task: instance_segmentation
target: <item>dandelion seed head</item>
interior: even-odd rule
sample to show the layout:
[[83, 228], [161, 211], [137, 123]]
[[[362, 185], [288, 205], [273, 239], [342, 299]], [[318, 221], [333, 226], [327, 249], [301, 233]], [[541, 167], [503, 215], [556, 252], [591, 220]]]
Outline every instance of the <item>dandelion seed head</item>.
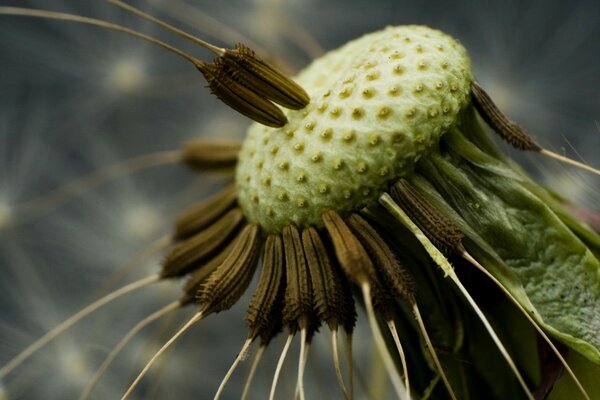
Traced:
[[[288, 112], [288, 124], [278, 130], [256, 124], [251, 127], [240, 153], [236, 176], [239, 192], [239, 201], [248, 219], [269, 231], [279, 231], [290, 222], [299, 226], [321, 226], [321, 213], [329, 208], [343, 213], [357, 210], [373, 202], [391, 181], [409, 173], [418, 159], [455, 122], [458, 114], [467, 104], [471, 78], [470, 61], [465, 49], [455, 40], [439, 31], [422, 26], [391, 27], [362, 37], [318, 59], [296, 78], [312, 96], [312, 102], [304, 110]], [[388, 93], [388, 88], [400, 85], [406, 94], [400, 99]], [[376, 93], [368, 102], [361, 95], [367, 89]], [[314, 130], [332, 132], [324, 141]], [[329, 103], [330, 112], [321, 112], [321, 103]], [[274, 145], [280, 149], [276, 153], [270, 152]], [[326, 156], [314, 156], [323, 150]], [[442, 82], [436, 87], [428, 82]], [[348, 95], [349, 88], [358, 95]], [[332, 190], [322, 191], [323, 184]], [[367, 196], [353, 194], [367, 192]]]
[[[585, 80], [591, 70], [595, 75], [597, 64], [592, 57], [586, 70], [574, 60], [562, 64], [559, 57], [536, 61], [540, 54], [548, 54], [547, 46], [530, 52], [523, 44], [530, 40], [531, 22], [543, 18], [550, 5], [539, 1], [525, 11], [527, 16], [522, 18], [529, 30], [519, 33], [520, 39], [494, 45], [497, 38], [502, 42], [504, 33], [513, 31], [514, 15], [506, 11], [515, 8], [520, 16], [523, 6], [517, 2], [506, 2], [491, 11], [485, 10], [490, 4], [474, 1], [461, 1], [462, 7], [446, 7], [446, 13], [430, 12], [440, 4], [405, 4], [394, 1], [381, 1], [374, 6], [363, 2], [338, 2], [320, 5], [320, 13], [315, 13], [300, 0], [256, 0], [235, 14], [236, 25], [239, 20], [251, 35], [271, 50], [270, 55], [298, 57], [297, 44], [290, 36], [297, 27], [286, 23], [294, 18], [310, 28], [310, 34], [317, 36], [327, 49], [365, 31], [379, 29], [387, 24], [423, 23], [446, 30], [465, 40], [475, 62], [490, 58], [488, 68], [478, 75], [500, 107], [518, 120], [540, 122], [534, 132], [558, 136], [555, 121], [574, 128], [566, 133], [570, 135], [582, 131], [572, 123], [579, 117], [580, 122], [589, 116], [589, 107], [578, 109], [581, 113], [568, 115], [570, 107], [579, 107], [582, 102], [592, 103], [596, 95], [592, 93], [585, 99], [571, 95], [573, 86], [590, 89], [597, 86]], [[144, 65], [170, 65], [171, 57], [146, 58], [120, 49], [121, 36], [111, 33], [115, 40], [95, 40], [95, 30], [67, 24], [56, 24], [56, 31], [66, 27], [64, 35], [68, 40], [58, 42], [55, 37], [31, 38], [25, 41], [29, 53], [42, 56], [44, 66], [62, 70], [66, 75], [53, 83], [78, 90], [80, 86], [85, 89], [65, 98], [65, 110], [77, 110], [79, 121], [67, 120], [76, 128], [70, 132], [75, 137], [98, 121], [103, 124], [101, 133], [95, 134], [102, 141], [113, 135], [131, 138], [118, 143], [129, 150], [108, 156], [103, 153], [96, 159], [96, 144], [72, 151], [60, 162], [65, 166], [52, 169], [52, 182], [64, 182], [95, 166], [107, 165], [131, 153], [137, 154], [150, 148], [146, 143], [155, 144], [155, 139], [176, 147], [181, 141], [181, 134], [226, 138], [238, 137], [245, 131], [246, 121], [228, 112], [212, 112], [213, 103], [190, 103], [187, 98], [174, 105], [164, 100], [181, 96], [167, 84], [172, 80], [156, 80], [152, 69]], [[47, 271], [56, 271], [59, 278], [83, 284], [79, 290], [92, 292], [102, 286], [108, 267], [110, 272], [130, 258], [132, 253], [168, 230], [181, 205], [174, 198], [176, 184], [170, 178], [154, 177], [156, 182], [168, 181], [169, 190], [138, 190], [151, 174], [127, 179], [101, 193], [95, 202], [96, 192], [71, 208], [54, 214], [43, 222], [49, 229], [29, 231], [30, 238], [45, 244], [34, 249], [38, 254], [22, 279], [7, 280], [10, 290], [3, 295], [21, 299], [35, 311], [23, 313], [19, 318], [2, 315], [2, 320], [21, 327], [38, 324], [50, 329], [65, 315], [66, 311], [56, 312], [54, 299], [60, 299], [60, 305], [71, 311], [83, 303], [85, 299], [70, 292], [64, 296], [60, 279], [45, 280]], [[243, 310], [236, 310], [210, 320], [191, 335], [185, 347], [172, 350], [149, 386], [158, 387], [156, 397], [209, 398], [235, 351], [245, 332], [242, 325]], [[118, 338], [127, 327], [152, 311], [148, 306], [175, 299], [180, 295], [178, 284], [161, 284], [121, 307], [102, 313], [104, 325], [110, 327], [111, 338]], [[111, 398], [118, 396], [126, 379], [135, 372], [132, 361], [141, 362], [140, 350], [144, 350], [142, 357], [150, 357], [163, 343], [156, 327], [144, 332], [122, 356], [129, 363], [120, 363], [103, 382], [98, 394], [106, 393], [110, 385]], [[62, 353], [56, 359], [61, 376], [70, 377], [68, 381], [81, 388], [97, 364], [90, 365], [86, 344], [90, 342], [106, 344], [101, 337], [106, 332], [104, 327], [89, 342], [84, 335], [77, 335], [77, 344], [56, 348]], [[151, 113], [162, 120], [172, 119], [166, 135], [164, 127], [153, 126], [149, 119], [135, 121], [136, 116], [124, 113], [115, 119], [115, 106], [132, 94], [146, 94], [146, 88], [157, 89], [150, 94], [161, 98], [161, 113]], [[355, 336], [355, 359], [364, 376], [373, 377], [380, 363], [373, 361], [372, 365], [364, 360], [374, 359], [371, 338], [364, 323], [366, 317], [361, 313]], [[302, 197], [282, 196], [289, 204], [301, 209], [310, 209], [314, 198], [324, 193], [336, 193], [345, 199], [355, 199], [358, 194], [376, 196], [375, 190], [336, 190], [335, 182], [316, 186], [317, 192]], [[579, 197], [588, 181], [566, 173], [547, 176], [549, 181], [558, 181], [560, 192]], [[290, 150], [295, 158], [304, 153], [308, 165], [325, 165], [330, 154], [319, 147], [316, 152], [304, 143], [291, 142]], [[324, 141], [340, 139], [345, 143], [356, 143], [357, 135], [347, 134], [336, 136], [333, 131], [322, 129], [318, 123], [307, 122], [298, 128]], [[379, 109], [372, 116], [362, 107], [338, 109], [341, 119], [388, 118], [397, 111], [396, 104], [388, 109]], [[561, 40], [558, 34], [547, 40], [552, 54], [570, 54], [570, 45], [578, 41], [572, 34]], [[267, 359], [253, 388], [254, 398], [268, 391], [268, 375], [274, 367], [274, 360]], [[185, 91], [201, 95], [203, 82], [194, 81], [194, 74], [186, 75], [173, 68], [168, 74], [169, 78], [178, 74], [183, 77]], [[384, 91], [344, 90], [334, 95], [368, 102]], [[65, 398], [65, 390], [56, 384], [50, 393], [40, 385], [27, 390], [27, 395]], [[314, 180], [314, 175], [294, 170], [294, 163], [287, 163], [287, 170], [295, 185], [305, 185]], [[533, 55], [523, 63], [529, 67], [503, 75], [503, 68], [525, 51]], [[2, 250], [2, 271], [23, 270], [24, 260], [18, 257], [10, 257]], [[11, 193], [10, 200], [0, 203], [0, 229], [11, 217], [15, 196]], [[331, 389], [331, 382], [323, 382], [323, 376], [316, 377], [312, 398], [320, 398]], [[137, 267], [136, 274], [155, 273], [162, 257], [158, 256]], [[385, 374], [379, 374], [376, 379], [368, 379], [367, 392], [386, 389]], [[285, 393], [292, 393], [294, 380], [289, 358], [283, 376], [290, 375], [281, 387]], [[328, 366], [325, 351], [312, 354], [311, 365], [318, 353], [317, 376]], [[386, 175], [389, 170], [356, 164], [356, 172]], [[87, 14], [112, 20], [113, 16], [100, 5]], [[20, 184], [32, 186], [31, 174], [20, 174], [13, 187], [18, 191]], [[401, 102], [407, 89], [395, 86], [385, 91]], [[381, 137], [369, 136], [364, 145], [370, 148], [385, 145]], [[593, 156], [599, 135], [586, 139], [590, 145], [581, 150]], [[549, 98], [560, 98], [561, 114], [548, 110]], [[471, 51], [469, 40], [484, 42], [484, 52]], [[5, 388], [0, 380], [0, 400], [8, 398], [11, 380]], [[283, 344], [278, 336], [268, 351], [275, 354]], [[56, 74], [40, 75], [30, 79], [37, 81], [56, 79]], [[85, 161], [64, 161], [74, 153], [84, 155]], [[255, 180], [260, 184], [275, 183], [271, 177], [261, 176]], [[102, 59], [106, 49], [105, 42], [116, 51], [107, 59]], [[264, 149], [263, 156], [275, 149], [274, 154], [282, 150], [269, 143]], [[242, 387], [235, 379], [244, 380], [244, 373], [237, 373], [231, 386]], [[409, 93], [423, 93], [423, 86], [414, 85]], [[350, 164], [336, 161], [330, 165], [342, 169]], [[370, 74], [367, 82], [379, 82], [378, 74]], [[56, 254], [59, 261], [47, 262], [47, 256]], [[49, 7], [42, 1], [29, 3], [44, 8]], [[339, 30], [328, 23], [335, 16]], [[417, 68], [426, 71], [428, 64], [417, 63]], [[49, 371], [48, 376], [57, 381], [56, 371]], [[336, 108], [323, 106], [323, 112], [333, 112]], [[452, 29], [453, 21], [461, 21], [462, 26]], [[538, 35], [544, 35], [548, 27], [540, 27]], [[176, 326], [161, 323], [160, 329], [171, 328]], [[545, 76], [550, 84], [537, 84]], [[474, 27], [483, 30], [485, 24], [486, 31], [469, 32]], [[503, 79], [518, 74], [518, 80]], [[414, 116], [414, 110], [407, 110], [406, 116]], [[435, 110], [427, 110], [427, 115], [437, 115]], [[356, 397], [361, 398], [363, 388], [359, 388]], [[18, 41], [6, 48], [20, 47]], [[291, 140], [299, 138], [297, 134], [287, 136]], [[38, 152], [32, 152], [32, 159], [38, 159]], [[222, 179], [222, 175], [216, 174], [211, 179]], [[10, 75], [20, 76], [16, 68]], [[113, 129], [120, 124], [126, 130]], [[161, 376], [164, 385], [156, 384]], [[583, 3], [575, 1], [581, 11]], [[547, 69], [554, 64], [558, 70]], [[587, 84], [571, 85], [573, 81]], [[208, 9], [218, 7], [208, 3]], [[242, 309], [248, 299], [242, 299]], [[129, 26], [137, 27], [135, 20]], [[18, 196], [21, 201], [28, 196]], [[47, 165], [57, 164], [48, 160]], [[204, 379], [192, 379], [202, 375]], [[507, 59], [506, 63], [495, 61]]]

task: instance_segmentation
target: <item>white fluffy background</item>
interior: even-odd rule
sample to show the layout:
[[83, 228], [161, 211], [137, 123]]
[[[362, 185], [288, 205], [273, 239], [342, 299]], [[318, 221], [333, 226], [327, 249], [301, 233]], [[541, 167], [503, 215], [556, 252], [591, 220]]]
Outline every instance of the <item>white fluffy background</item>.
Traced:
[[[204, 87], [203, 77], [185, 62], [157, 48], [117, 33], [72, 23], [0, 15], [0, 364], [105, 290], [101, 288], [125, 261], [151, 242], [169, 232], [171, 221], [181, 208], [217, 189], [217, 179], [201, 178], [177, 166], [153, 168], [117, 180], [92, 191], [30, 223], [6, 229], [1, 226], [22, 203], [97, 168], [141, 154], [177, 148], [185, 139], [200, 136], [241, 136], [248, 122], [215, 100]], [[190, 5], [239, 32], [273, 56], [298, 69], [311, 59], [298, 42], [307, 34], [326, 50], [357, 36], [390, 24], [428, 24], [456, 36], [470, 50], [477, 78], [512, 118], [523, 124], [548, 148], [600, 166], [600, 2], [590, 0], [530, 1], [411, 1], [227, 0], [187, 0]], [[0, 399], [75, 399], [100, 361], [119, 339], [137, 320], [179, 296], [177, 283], [167, 283], [135, 293], [93, 315], [0, 382]], [[146, 398], [210, 398], [246, 336], [243, 319], [247, 298], [229, 312], [202, 321], [154, 367], [138, 393]], [[189, 309], [148, 328], [123, 353], [95, 391], [95, 399], [117, 398], [144, 362], [190, 313]], [[99, 0], [4, 1], [0, 4], [64, 11], [118, 22], [174, 43], [208, 61], [211, 54]], [[521, 158], [534, 174], [577, 203], [600, 212], [599, 178], [529, 155]], [[308, 398], [338, 398], [327, 344], [323, 335], [315, 341], [306, 378]], [[276, 339], [256, 379], [253, 394], [255, 399], [264, 399], [282, 341]], [[280, 391], [292, 395], [298, 348], [293, 346]], [[367, 359], [373, 347], [368, 334], [360, 327], [356, 344], [357, 358]], [[159, 256], [120, 279], [121, 284], [158, 270]], [[222, 398], [238, 398], [247, 366], [243, 364]], [[152, 5], [155, 1], [134, 3], [163, 17]], [[199, 32], [175, 19], [169, 21], [194, 33]], [[196, 20], [196, 27], [207, 26], [207, 22]], [[202, 36], [229, 46], [208, 34]]]

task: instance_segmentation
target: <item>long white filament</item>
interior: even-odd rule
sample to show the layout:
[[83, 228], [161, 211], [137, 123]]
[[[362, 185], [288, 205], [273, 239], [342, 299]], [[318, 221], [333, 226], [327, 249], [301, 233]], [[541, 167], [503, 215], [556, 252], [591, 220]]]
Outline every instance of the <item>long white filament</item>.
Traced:
[[425, 326], [419, 309], [415, 302], [412, 307], [415, 318], [417, 321], [427, 347], [437, 369], [439, 374], [443, 381], [450, 395], [452, 400], [457, 400], [456, 395], [453, 390], [445, 373], [430, 338]]
[[491, 325], [481, 310], [456, 275], [452, 272], [449, 276], [457, 286], [465, 298], [471, 306], [483, 324], [488, 333], [512, 370], [520, 384], [523, 388], [527, 396], [531, 400], [535, 400], [533, 395], [528, 387], [511, 357], [499, 338]]
[[564, 163], [569, 164], [597, 175], [600, 175], [600, 170], [599, 170], [588, 165], [558, 154], [546, 149], [542, 149], [539, 153], [549, 157]]
[[342, 392], [344, 399], [347, 400], [349, 399], [347, 390], [345, 385], [340, 366], [340, 365], [337, 336], [337, 329], [333, 329], [331, 332], [331, 342], [333, 358], [334, 367], [339, 386]]
[[135, 290], [156, 282], [160, 279], [158, 274], [154, 274], [126, 285], [108, 294], [85, 307], [67, 319], [45, 334], [25, 349], [0, 369], [0, 378], [8, 374], [31, 356], [55, 338], [92, 313], [101, 307], [113, 301], [122, 296]]
[[16, 15], [68, 21], [75, 22], [102, 27], [108, 29], [122, 32], [141, 39], [154, 44], [167, 50], [190, 62], [195, 65], [203, 65], [204, 63], [200, 60], [183, 51], [176, 48], [166, 43], [144, 34], [120, 25], [97, 19], [70, 14], [45, 10], [33, 9], [14, 7], [0, 7], [0, 14], [9, 15]]
[[119, 0], [106, 0], [107, 2], [126, 10], [140, 17], [150, 21], [193, 42], [213, 52], [218, 55], [222, 55], [225, 53], [225, 49], [213, 45], [186, 32], [154, 17], [134, 7]]
[[294, 336], [294, 333], [290, 332], [286, 341], [285, 345], [278, 361], [271, 388], [269, 398], [269, 400], [274, 400], [275, 396], [276, 388], [281, 370], [285, 359], [288, 352]]
[[157, 351], [151, 359], [129, 387], [120, 400], [124, 400], [128, 399], [131, 394], [141, 380], [149, 370], [153, 364], [174, 342], [194, 324], [200, 320], [204, 317], [204, 313], [201, 311], [199, 311], [177, 332]]
[[296, 388], [296, 398], [300, 397], [300, 400], [305, 400], [304, 383], [304, 372], [306, 364], [309, 347], [309, 343], [307, 341], [307, 329], [302, 327], [301, 332], [301, 344], [299, 361], [298, 368], [298, 372]]
[[79, 400], [84, 400], [88, 399], [91, 393], [99, 381], [116, 357], [135, 335], [145, 327], [156, 320], [173, 311], [181, 307], [181, 303], [179, 301], [175, 301], [153, 313], [140, 321], [124, 336], [108, 355], [100, 366], [96, 371], [80, 395]]
[[239, 364], [246, 356], [251, 345], [253, 341], [253, 338], [248, 338], [245, 342], [243, 346], [238, 355], [234, 361], [220, 385], [214, 397], [214, 400], [218, 400], [220, 397], [227, 383], [235, 370]]
[[247, 400], [252, 381], [259, 365], [266, 348], [266, 345], [261, 344], [258, 349], [254, 356], [253, 361], [244, 386], [243, 392], [241, 396], [241, 400]]
[[401, 363], [404, 373], [404, 382], [406, 389], [407, 395], [410, 399], [410, 382], [408, 373], [408, 369], [405, 355], [396, 327], [395, 322], [392, 320], [387, 321], [388, 327], [391, 333], [397, 349], [400, 357]]
[[406, 389], [403, 384], [386, 345], [378, 325], [372, 303], [370, 286], [367, 282], [363, 282], [361, 288], [370, 325], [375, 342], [383, 361], [390, 379], [399, 399], [410, 400], [410, 396], [407, 396]]

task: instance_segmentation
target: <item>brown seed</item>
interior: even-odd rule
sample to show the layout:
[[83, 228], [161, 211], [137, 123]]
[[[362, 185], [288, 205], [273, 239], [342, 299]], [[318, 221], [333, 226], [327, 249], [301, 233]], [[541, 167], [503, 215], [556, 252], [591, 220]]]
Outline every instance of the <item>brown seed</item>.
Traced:
[[221, 60], [217, 59], [212, 64], [200, 65], [196, 66], [203, 74], [207, 80], [212, 93], [216, 95], [223, 102], [235, 110], [257, 122], [272, 127], [283, 127], [287, 122], [287, 118], [279, 108], [273, 104], [234, 79], [224, 67]]
[[314, 296], [314, 303], [315, 311], [319, 320], [327, 323], [331, 330], [335, 330], [341, 322], [345, 312], [344, 293], [340, 276], [336, 266], [331, 263], [325, 247], [316, 229], [312, 227], [305, 229], [302, 233], [302, 244], [310, 273], [311, 280]]
[[282, 302], [285, 286], [285, 272], [283, 244], [281, 236], [276, 234], [272, 234], [267, 237], [263, 251], [262, 264], [262, 269], [258, 284], [248, 306], [246, 317], [247, 324], [249, 328], [249, 338], [253, 339], [260, 335], [263, 340], [273, 334], [272, 329], [281, 319]]
[[192, 236], [173, 248], [166, 257], [163, 266], [161, 273], [161, 278], [167, 278], [179, 276], [186, 274], [204, 260], [211, 256], [224, 245], [237, 228], [243, 219], [242, 211], [238, 208], [234, 208], [204, 230]]
[[495, 132], [503, 139], [516, 148], [522, 150], [539, 152], [543, 149], [535, 141], [523, 128], [509, 120], [507, 116], [502, 113], [490, 97], [476, 81], [473, 81], [471, 85], [471, 97], [476, 108], [482, 117]]
[[235, 205], [237, 199], [237, 195], [235, 185], [229, 185], [210, 198], [183, 211], [177, 218], [175, 225], [175, 239], [185, 239], [205, 228], [224, 213]]
[[463, 234], [455, 224], [441, 214], [430, 205], [406, 179], [401, 179], [392, 186], [390, 193], [392, 197], [437, 248], [446, 255], [450, 255], [454, 253], [461, 254], [465, 251], [462, 242]]
[[399, 261], [385, 241], [373, 227], [363, 218], [357, 214], [353, 214], [347, 219], [347, 223], [354, 232], [369, 254], [383, 276], [385, 283], [394, 293], [402, 296], [411, 304], [415, 304], [414, 289], [414, 283], [409, 273]]
[[234, 167], [237, 161], [237, 156], [241, 147], [241, 142], [230, 140], [205, 139], [203, 138], [191, 140], [184, 144], [182, 152], [182, 162], [191, 168], [196, 170], [215, 169], [229, 168]]
[[220, 58], [233, 78], [260, 96], [272, 101], [286, 108], [298, 110], [305, 107], [310, 101], [308, 94], [296, 83], [278, 71], [272, 66], [257, 56], [255, 52], [243, 44], [238, 43], [233, 50], [227, 50]]
[[209, 277], [204, 285], [198, 295], [198, 301], [204, 313], [217, 313], [228, 309], [236, 303], [248, 287], [256, 268], [261, 248], [260, 229], [258, 225], [246, 225], [242, 230], [233, 248], [225, 259]]
[[291, 331], [295, 331], [309, 327], [304, 325], [312, 325], [316, 319], [313, 306], [313, 296], [309, 272], [306, 261], [298, 228], [293, 225], [289, 225], [283, 229], [282, 235], [285, 253], [286, 273], [286, 288], [284, 296], [283, 322]]
[[193, 302], [196, 300], [198, 292], [201, 290], [202, 286], [206, 280], [226, 258], [230, 254], [239, 238], [241, 232], [239, 232], [234, 239], [211, 259], [203, 263], [190, 273], [188, 278], [184, 286], [184, 295], [180, 301], [186, 303]]
[[332, 210], [324, 212], [322, 217], [327, 231], [332, 241], [336, 256], [342, 268], [347, 276], [357, 284], [360, 285], [365, 282], [369, 282], [369, 278], [374, 275], [374, 267], [367, 253], [356, 237], [352, 233], [349, 228], [338, 213]]

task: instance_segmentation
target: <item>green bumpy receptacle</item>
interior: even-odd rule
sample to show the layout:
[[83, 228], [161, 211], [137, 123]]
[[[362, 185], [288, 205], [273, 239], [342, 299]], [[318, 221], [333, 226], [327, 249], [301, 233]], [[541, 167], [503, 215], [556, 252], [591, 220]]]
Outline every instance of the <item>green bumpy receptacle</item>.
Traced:
[[280, 232], [285, 225], [294, 224], [300, 227], [321, 226], [321, 214], [329, 208], [343, 214], [373, 203], [392, 181], [411, 173], [415, 163], [438, 141], [442, 134], [457, 122], [457, 116], [470, 102], [470, 85], [473, 79], [467, 50], [452, 38], [436, 30], [421, 26], [390, 27], [362, 37], [316, 60], [295, 79], [310, 94], [311, 102], [304, 110], [286, 112], [289, 123], [280, 129], [270, 128], [255, 123], [249, 129], [240, 154], [236, 174], [239, 203], [249, 221], [260, 225], [268, 232]]

